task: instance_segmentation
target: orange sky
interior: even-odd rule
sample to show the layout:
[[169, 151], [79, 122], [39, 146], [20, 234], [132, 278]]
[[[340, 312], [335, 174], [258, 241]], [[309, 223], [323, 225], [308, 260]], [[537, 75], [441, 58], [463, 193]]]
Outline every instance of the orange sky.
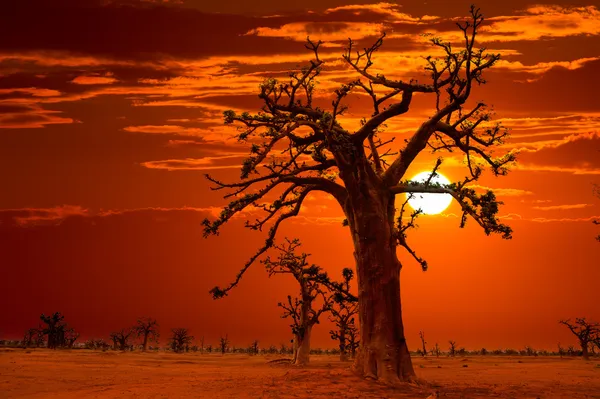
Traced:
[[[306, 0], [302, 7], [279, 1], [160, 1], [54, 0], [9, 0], [0, 5], [0, 112], [0, 265], [4, 286], [0, 293], [0, 337], [20, 337], [25, 329], [36, 325], [39, 313], [60, 310], [83, 337], [107, 337], [110, 331], [132, 324], [139, 315], [157, 317], [164, 330], [181, 326], [215, 344], [219, 334], [228, 333], [235, 345], [247, 345], [254, 339], [275, 344], [289, 340], [288, 321], [280, 319], [276, 303], [296, 288], [282, 275], [269, 279], [259, 263], [254, 266], [238, 288], [222, 301], [212, 301], [207, 290], [228, 282], [262, 242], [261, 234], [245, 230], [241, 218], [224, 227], [220, 236], [202, 239], [201, 219], [216, 215], [224, 202], [202, 177], [208, 172], [224, 180], [235, 178], [248, 149], [232, 140], [236, 129], [222, 125], [223, 109], [256, 111], [261, 104], [256, 97], [258, 84], [267, 75], [279, 75], [309, 59], [303, 45], [306, 35], [326, 41], [321, 56], [326, 62], [318, 96], [323, 102], [331, 89], [355, 76], [339, 61], [348, 35], [366, 45], [384, 30], [389, 36], [374, 62], [390, 76], [409, 77], [421, 73], [423, 56], [432, 51], [419, 34], [430, 32], [451, 40], [457, 35], [454, 18], [466, 15], [470, 2], [437, 0], [389, 3]], [[518, 164], [506, 178], [484, 175], [479, 185], [493, 188], [504, 204], [500, 215], [515, 229], [512, 241], [487, 236], [472, 223], [459, 230], [459, 207], [454, 203], [441, 215], [420, 217], [418, 230], [411, 232], [412, 246], [430, 262], [427, 273], [401, 252], [403, 309], [409, 348], [416, 348], [419, 330], [424, 330], [428, 341], [445, 347], [449, 338], [468, 348], [535, 347], [555, 348], [556, 343], [575, 344], [568, 331], [557, 324], [560, 318], [587, 317], [600, 321], [600, 280], [598, 230], [590, 221], [600, 217], [600, 200], [592, 194], [593, 183], [600, 183], [600, 11], [591, 1], [569, 1], [544, 5], [520, 0], [478, 2], [487, 20], [479, 43], [503, 57], [487, 75], [488, 85], [476, 87], [471, 99], [493, 104], [497, 118], [513, 130], [503, 150], [521, 149]], [[287, 224], [280, 234], [300, 237], [315, 261], [335, 275], [353, 263], [351, 239], [332, 200], [319, 196], [310, 198], [298, 219]], [[384, 134], [404, 139], [431, 113], [431, 97], [416, 96], [410, 113], [390, 123]], [[348, 127], [369, 113], [367, 101], [357, 95], [349, 97]], [[440, 171], [452, 180], [461, 180], [465, 172], [459, 158], [447, 157]], [[315, 328], [315, 345], [334, 346], [328, 335], [328, 322]], [[412, 170], [412, 175], [431, 168], [434, 158], [424, 153]]]

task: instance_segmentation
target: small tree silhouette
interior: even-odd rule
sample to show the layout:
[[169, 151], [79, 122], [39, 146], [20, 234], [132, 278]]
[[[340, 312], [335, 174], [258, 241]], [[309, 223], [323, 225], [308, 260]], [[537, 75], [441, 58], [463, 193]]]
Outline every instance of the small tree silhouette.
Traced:
[[[330, 310], [330, 321], [334, 323], [337, 329], [329, 331], [331, 338], [339, 342], [340, 360], [345, 362], [348, 358], [348, 350], [350, 345], [349, 340], [349, 330], [352, 328], [356, 329], [354, 322], [354, 317], [358, 311], [358, 299], [350, 294], [350, 283], [354, 276], [353, 269], [345, 268], [342, 272], [343, 281], [340, 284], [341, 291], [335, 292], [332, 298], [333, 300]], [[354, 351], [352, 351], [352, 356], [354, 356]]]
[[258, 340], [254, 340], [250, 346], [249, 351], [250, 354], [254, 355], [258, 355], [259, 351], [259, 345], [258, 347], [259, 342]]
[[439, 357], [441, 353], [441, 351], [437, 342], [436, 342], [433, 350], [433, 354], [437, 357]]
[[450, 346], [449, 351], [449, 356], [454, 357], [456, 354], [456, 342], [451, 340], [449, 342]]
[[49, 349], [54, 349], [66, 346], [65, 335], [65, 331], [67, 327], [66, 323], [64, 321], [64, 316], [60, 312], [56, 312], [48, 317], [44, 313], [40, 317], [41, 321], [47, 325], [43, 330], [43, 334], [47, 335], [47, 345]]
[[224, 355], [226, 353], [230, 343], [227, 333], [225, 336], [221, 336], [220, 339], [220, 345], [221, 353]]
[[423, 331], [419, 331], [419, 336], [422, 343], [422, 356], [424, 357], [427, 355], [426, 344], [424, 333]]
[[189, 351], [189, 346], [193, 341], [194, 337], [190, 335], [186, 328], [174, 328], [171, 330], [172, 334], [170, 338], [170, 346], [173, 352], [177, 353], [181, 353], [185, 351]]
[[73, 328], [69, 328], [65, 330], [64, 335], [65, 346], [69, 348], [73, 348], [75, 341], [79, 338], [80, 334], [80, 333], [76, 332]]
[[130, 347], [129, 341], [131, 337], [135, 331], [133, 328], [124, 328], [119, 331], [111, 332], [110, 337], [113, 342], [113, 349], [116, 350], [127, 351]]
[[144, 352], [147, 351], [147, 345], [150, 338], [151, 341], [158, 342], [159, 334], [158, 329], [159, 325], [157, 321], [149, 317], [142, 317], [137, 320], [137, 323], [133, 330], [138, 337], [142, 337], [142, 349]]
[[568, 327], [571, 332], [578, 338], [581, 348], [583, 358], [588, 361], [589, 357], [589, 344], [594, 342], [598, 334], [600, 334], [600, 324], [593, 322], [589, 322], [584, 318], [576, 318], [574, 323], [569, 320], [571, 319], [558, 321], [559, 323], [564, 325]]
[[[298, 239], [290, 240], [286, 238], [286, 244], [279, 246], [274, 244], [279, 253], [278, 258], [274, 260], [269, 256], [263, 261], [270, 277], [276, 274], [291, 274], [299, 285], [300, 297], [293, 298], [288, 294], [287, 303], [278, 302], [278, 306], [284, 309], [283, 318], [292, 318], [291, 328], [294, 336], [293, 355], [293, 362], [297, 365], [304, 365], [309, 362], [310, 354], [310, 339], [313, 326], [319, 323], [319, 316], [331, 308], [332, 295], [327, 292], [325, 286], [334, 286], [324, 271], [317, 265], [310, 265], [307, 261], [309, 254], [305, 253], [296, 253], [301, 244]], [[314, 302], [319, 295], [322, 299], [322, 305], [314, 309]]]
[[33, 346], [39, 347], [44, 345], [45, 338], [44, 336], [43, 327], [39, 326], [38, 328], [33, 328], [26, 330], [23, 340], [23, 346], [26, 348]]

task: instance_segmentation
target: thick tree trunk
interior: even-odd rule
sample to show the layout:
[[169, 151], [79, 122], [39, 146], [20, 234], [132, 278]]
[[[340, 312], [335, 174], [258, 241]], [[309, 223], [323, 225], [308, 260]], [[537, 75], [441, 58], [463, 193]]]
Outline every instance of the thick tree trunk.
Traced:
[[146, 352], [147, 350], [148, 334], [144, 334], [143, 347], [143, 351]]
[[581, 343], [582, 351], [582, 355], [584, 360], [589, 360], [589, 356], [588, 347], [589, 345], [586, 341], [585, 343]]
[[385, 194], [385, 190], [363, 181], [359, 187], [360, 191], [359, 200], [351, 204], [349, 220], [354, 242], [358, 285], [360, 333], [360, 345], [353, 367], [355, 372], [368, 378], [372, 378], [393, 386], [402, 381], [414, 381], [415, 375], [405, 338], [402, 319], [400, 289], [400, 265], [396, 252], [397, 245], [394, 237], [395, 207], [393, 195]]
[[298, 336], [297, 352], [293, 363], [297, 366], [303, 366], [308, 364], [310, 359], [310, 339], [311, 335], [312, 325], [305, 326], [304, 333], [300, 336]]

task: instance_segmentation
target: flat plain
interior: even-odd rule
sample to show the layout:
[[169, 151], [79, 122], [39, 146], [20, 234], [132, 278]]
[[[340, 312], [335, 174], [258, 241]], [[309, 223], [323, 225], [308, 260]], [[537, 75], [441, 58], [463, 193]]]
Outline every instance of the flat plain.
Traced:
[[0, 349], [0, 398], [203, 398], [304, 399], [323, 398], [366, 399], [425, 398], [437, 391], [440, 398], [576, 399], [581, 398], [600, 399], [600, 357], [585, 361], [580, 358], [509, 356], [427, 357], [413, 357], [414, 366], [422, 382], [418, 385], [404, 385], [400, 388], [390, 388], [355, 376], [349, 369], [350, 363], [341, 361], [334, 355], [311, 356], [311, 365], [302, 369], [277, 361], [283, 356], [273, 355], [216, 354], [196, 353], [177, 354], [161, 352], [153, 353], [79, 350], [13, 349]]

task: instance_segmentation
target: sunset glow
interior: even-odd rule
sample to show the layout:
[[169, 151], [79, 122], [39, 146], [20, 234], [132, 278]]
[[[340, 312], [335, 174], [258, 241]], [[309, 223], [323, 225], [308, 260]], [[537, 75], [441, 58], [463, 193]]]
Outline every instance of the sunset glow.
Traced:
[[[409, 205], [415, 210], [421, 210], [423, 214], [432, 215], [438, 214], [444, 211], [449, 206], [452, 201], [452, 196], [448, 194], [418, 193], [416, 194], [407, 195]], [[440, 173], [438, 173], [429, 180], [431, 184], [443, 186], [450, 184], [450, 181]], [[432, 172], [421, 172], [411, 179], [412, 182], [427, 182]]]
[[[181, 326], [215, 344], [222, 333], [242, 348], [257, 338], [264, 345], [290, 343], [289, 323], [281, 318], [276, 304], [287, 297], [294, 282], [284, 276], [269, 278], [262, 263], [253, 264], [234, 291], [217, 302], [208, 294], [213, 285], [229, 283], [263, 243], [272, 224], [253, 230], [245, 227], [245, 221], [254, 222], [262, 204], [254, 204], [221, 228], [219, 236], [203, 238], [203, 219], [215, 220], [229, 200], [241, 198], [245, 191], [224, 200], [222, 190], [212, 190], [205, 173], [222, 182], [239, 180], [243, 164], [261, 140], [238, 141], [238, 126], [224, 123], [223, 111], [260, 113], [259, 87], [269, 76], [288, 80], [290, 72], [308, 64], [313, 54], [305, 48], [306, 37], [323, 41], [319, 55], [324, 62], [315, 89], [314, 105], [331, 113], [334, 93], [344, 84], [364, 78], [342, 59], [350, 35], [360, 49], [375, 42], [386, 31], [383, 46], [373, 54], [373, 74], [426, 85], [432, 78], [424, 56], [444, 57], [444, 51], [427, 41], [436, 36], [460, 49], [462, 36], [455, 22], [467, 14], [471, 1], [428, 0], [395, 2], [331, 0], [280, 1], [210, 0], [155, 1], [145, 0], [0, 0], [0, 275], [2, 280], [0, 338], [22, 338], [25, 329], [37, 325], [40, 313], [62, 312], [84, 339], [104, 336], [141, 316], [154, 316], [165, 330]], [[429, 343], [455, 341], [467, 348], [555, 348], [557, 343], [577, 345], [571, 333], [557, 322], [560, 318], [583, 317], [600, 320], [599, 226], [600, 202], [593, 187], [600, 182], [600, 9], [597, 1], [482, 0], [477, 3], [486, 18], [477, 44], [501, 58], [485, 75], [486, 84], [474, 85], [465, 111], [483, 100], [492, 116], [478, 127], [491, 130], [500, 122], [510, 133], [491, 155], [518, 154], [505, 176], [485, 166], [480, 180], [467, 185], [479, 195], [492, 191], [501, 204], [497, 220], [514, 230], [511, 241], [488, 235], [471, 217], [461, 229], [462, 208], [446, 194], [427, 194], [409, 204], [425, 211], [406, 238], [417, 255], [427, 260], [426, 273], [413, 255], [400, 248], [402, 310], [408, 346], [417, 349], [420, 329], [427, 331]], [[297, 216], [282, 223], [278, 239], [298, 237], [311, 260], [333, 276], [355, 266], [354, 241], [341, 206], [332, 196], [310, 191]], [[377, 136], [392, 154], [402, 148], [436, 111], [435, 93], [415, 93], [409, 111], [379, 126]], [[403, 175], [418, 180], [443, 156], [437, 183], [461, 183], [470, 175], [465, 154], [459, 149], [434, 151], [426, 146]], [[374, 113], [371, 96], [356, 89], [343, 99], [339, 123], [353, 133]], [[325, 316], [313, 335], [314, 347], [334, 347], [328, 331], [332, 325]], [[278, 156], [287, 156], [287, 148], [274, 146]], [[395, 198], [398, 209], [406, 197], [404, 191]], [[274, 190], [267, 199], [273, 202], [281, 191]], [[471, 154], [474, 164], [481, 163], [478, 154]], [[430, 144], [443, 145], [432, 136]]]

